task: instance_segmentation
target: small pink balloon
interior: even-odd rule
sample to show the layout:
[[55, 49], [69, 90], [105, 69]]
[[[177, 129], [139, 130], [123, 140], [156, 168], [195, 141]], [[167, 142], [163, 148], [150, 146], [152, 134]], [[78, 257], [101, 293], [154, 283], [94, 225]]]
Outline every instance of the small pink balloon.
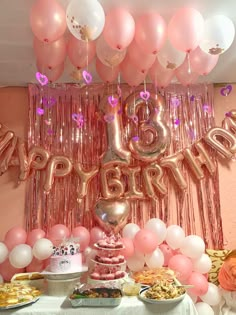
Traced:
[[158, 60], [157, 58], [154, 63], [150, 69], [149, 70], [149, 75], [151, 79], [151, 80], [155, 87], [164, 88], [168, 86], [171, 82], [172, 78], [173, 78], [175, 73], [174, 70], [170, 69], [167, 69], [162, 66]]
[[177, 279], [181, 282], [183, 282], [183, 283], [188, 279], [192, 272], [193, 268], [193, 264], [191, 260], [187, 257], [183, 255], [179, 254], [178, 254], [176, 255], [175, 255], [169, 260], [168, 267], [176, 272]]
[[175, 253], [173, 249], [170, 248], [167, 244], [163, 243], [164, 244], [159, 245], [159, 247], [162, 252], [164, 256], [164, 262], [163, 266], [168, 266], [169, 260], [173, 257]]
[[70, 234], [70, 232], [68, 228], [65, 225], [61, 224], [56, 224], [49, 229], [47, 238], [53, 243], [61, 242], [63, 240], [69, 238]]
[[129, 238], [122, 238], [121, 241], [123, 243], [124, 247], [125, 248], [121, 250], [120, 254], [124, 256], [125, 258], [126, 259], [132, 257], [132, 256], [134, 253], [134, 247], [133, 240]]
[[150, 12], [144, 14], [139, 17], [136, 23], [135, 32], [135, 40], [141, 49], [142, 48], [146, 53], [153, 54], [157, 54], [164, 44], [166, 39], [167, 32], [167, 28], [166, 23], [162, 16], [155, 12]]
[[37, 62], [37, 68], [40, 73], [46, 76], [49, 82], [51, 83], [57, 81], [62, 75], [64, 71], [64, 63], [60, 64], [61, 65], [54, 67], [56, 68], [48, 69], [50, 68], [45, 68], [45, 66], [38, 61]]
[[190, 58], [190, 63], [192, 70], [200, 75], [206, 75], [210, 73], [213, 70], [217, 63], [219, 58], [219, 55], [217, 55], [209, 54], [201, 50], [202, 49], [198, 46], [195, 50], [191, 51], [189, 56]]
[[172, 45], [177, 49], [185, 52], [189, 52], [197, 47], [202, 39], [204, 27], [204, 20], [201, 14], [196, 9], [190, 8], [180, 8], [174, 15], [171, 19], [168, 26], [168, 37]]
[[37, 258], [33, 257], [33, 259], [30, 264], [26, 267], [26, 272], [41, 272], [45, 269], [44, 262], [43, 260], [38, 260]]
[[95, 56], [96, 52], [96, 46], [94, 41], [88, 41], [88, 42], [80, 40], [72, 36], [70, 36], [68, 44], [67, 53], [68, 51], [68, 56], [72, 64], [78, 69], [80, 69], [86, 66], [92, 61]]
[[115, 8], [108, 12], [106, 16], [105, 26], [103, 32], [103, 36], [106, 41], [113, 49], [122, 50], [129, 46], [129, 45], [132, 41], [134, 37], [135, 29], [135, 22], [132, 16], [126, 9], [120, 8]]
[[153, 231], [142, 229], [139, 231], [138, 231], [134, 238], [134, 242], [135, 250], [139, 251], [139, 252], [144, 254], [148, 254], [152, 252], [156, 249], [158, 245], [158, 241], [156, 235]]
[[0, 273], [4, 280], [6, 281], [10, 281], [13, 276], [17, 273], [22, 273], [26, 270], [23, 268], [16, 268], [11, 265], [9, 261], [9, 259], [7, 259], [1, 264], [0, 265]]
[[184, 86], [189, 86], [197, 82], [199, 76], [200, 75], [191, 69], [191, 65], [189, 61], [188, 63], [188, 59], [187, 56], [183, 64], [176, 69], [175, 72], [176, 77], [180, 83]]
[[32, 30], [34, 34], [40, 41], [48, 43], [56, 40], [60, 38], [64, 33], [67, 27], [66, 20], [65, 11], [63, 7], [55, 0], [36, 0], [33, 5], [30, 14], [30, 22]]
[[192, 273], [189, 278], [188, 277], [187, 283], [194, 286], [193, 288], [188, 289], [188, 292], [193, 295], [200, 296], [206, 294], [208, 290], [208, 285], [209, 285], [207, 280], [205, 276], [200, 273], [196, 272], [192, 272]]
[[129, 47], [127, 53], [129, 57], [129, 59], [133, 64], [135, 66], [142, 72], [146, 72], [152, 65], [154, 62], [156, 57], [152, 54], [144, 53], [140, 48], [134, 40]]
[[105, 65], [98, 59], [96, 59], [96, 70], [99, 76], [104, 82], [109, 83], [110, 83], [117, 79], [119, 72], [119, 67], [109, 67]]
[[30, 231], [27, 236], [26, 244], [31, 245], [29, 246], [33, 247], [35, 243], [38, 239], [44, 238], [46, 233], [41, 229], [34, 229]]
[[121, 63], [120, 67], [122, 76], [126, 83], [131, 86], [134, 87], [139, 85], [144, 81], [146, 76], [146, 72], [144, 73], [143, 73], [134, 66], [133, 65], [128, 56], [126, 56], [125, 60]]
[[90, 232], [90, 244], [93, 245], [99, 241], [99, 240], [104, 238], [104, 232], [98, 227], [93, 227]]
[[77, 238], [80, 245], [80, 250], [83, 251], [84, 251], [87, 246], [88, 248], [88, 246], [90, 242], [90, 234], [88, 230], [84, 227], [82, 226], [78, 226], [73, 229], [71, 233], [71, 237], [75, 238], [77, 242]]
[[4, 242], [10, 252], [16, 245], [22, 244], [25, 244], [27, 237], [27, 232], [23, 228], [19, 226], [15, 226], [8, 230], [5, 236], [4, 241]]
[[64, 62], [66, 57], [67, 51], [67, 46], [66, 41], [64, 37], [62, 37], [55, 41], [51, 43], [44, 43], [39, 40], [35, 37], [34, 40], [34, 50], [36, 57], [36, 58], [40, 63], [41, 64], [50, 69], [50, 68], [54, 68]]

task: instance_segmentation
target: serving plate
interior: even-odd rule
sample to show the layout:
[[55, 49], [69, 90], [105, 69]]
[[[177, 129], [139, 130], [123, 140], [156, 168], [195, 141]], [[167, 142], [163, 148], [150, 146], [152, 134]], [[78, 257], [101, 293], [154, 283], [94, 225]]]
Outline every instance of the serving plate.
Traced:
[[186, 293], [183, 294], [175, 298], [169, 299], [150, 299], [145, 297], [145, 292], [150, 288], [148, 287], [141, 289], [139, 293], [139, 297], [142, 301], [153, 304], [170, 304], [177, 303], [181, 301], [185, 298], [186, 294]]
[[41, 273], [46, 279], [53, 280], [64, 280], [76, 278], [81, 276], [81, 274], [88, 271], [88, 267], [87, 266], [83, 266], [77, 270], [73, 272], [56, 273], [50, 272], [47, 268], [43, 271]]
[[29, 305], [34, 303], [39, 300], [39, 297], [37, 297], [29, 301], [27, 301], [20, 303], [10, 305], [3, 307], [0, 306], [0, 310], [5, 310], [9, 309], [18, 308], [20, 307]]

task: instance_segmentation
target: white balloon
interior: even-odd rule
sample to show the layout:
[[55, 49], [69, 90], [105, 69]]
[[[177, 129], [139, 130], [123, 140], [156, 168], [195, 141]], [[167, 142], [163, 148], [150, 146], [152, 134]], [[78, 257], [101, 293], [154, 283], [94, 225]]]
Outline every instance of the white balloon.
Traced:
[[195, 304], [195, 307], [199, 315], [214, 315], [214, 311], [207, 303], [201, 302], [199, 302]]
[[213, 283], [209, 283], [208, 288], [208, 290], [206, 294], [200, 296], [201, 300], [206, 303], [212, 306], [215, 306], [219, 304], [221, 300], [222, 296], [220, 291], [218, 287], [214, 284]]
[[162, 251], [158, 248], [155, 250], [150, 254], [145, 255], [145, 261], [147, 265], [150, 269], [155, 268], [159, 268], [163, 266], [164, 262], [164, 256], [162, 252]]
[[31, 246], [30, 246], [26, 244], [19, 244], [21, 245], [16, 245], [11, 251], [9, 255], [9, 261], [12, 266], [16, 268], [24, 268], [30, 264], [33, 258], [32, 250]]
[[166, 236], [166, 227], [165, 223], [161, 220], [157, 218], [153, 218], [146, 222], [144, 228], [154, 232], [156, 234], [158, 242], [158, 245], [162, 243], [165, 240]]
[[210, 258], [207, 254], [203, 253], [198, 259], [194, 260], [193, 261], [193, 271], [195, 271], [204, 274], [209, 272], [212, 266], [212, 262]]
[[6, 259], [8, 255], [8, 249], [6, 245], [2, 242], [0, 242], [0, 264], [4, 262]]
[[204, 51], [210, 54], [216, 55], [224, 53], [231, 45], [234, 39], [235, 33], [235, 28], [233, 22], [227, 17], [223, 15], [216, 15], [209, 18], [205, 21], [204, 33], [202, 41], [200, 43], [200, 48]]
[[127, 262], [127, 265], [130, 270], [135, 272], [138, 271], [142, 270], [144, 267], [145, 262], [144, 255], [140, 253], [136, 252], [135, 253], [132, 257], [128, 258], [126, 262]]
[[165, 43], [165, 44], [158, 53], [157, 57], [160, 63], [164, 68], [174, 70], [184, 62], [186, 55], [186, 53], [182, 51], [178, 50], [172, 46], [170, 42], [167, 40]]
[[42, 260], [49, 258], [52, 255], [53, 251], [53, 243], [49, 240], [45, 238], [40, 238], [42, 239], [37, 240], [34, 245], [33, 248], [33, 254], [37, 259]]
[[167, 244], [173, 249], [177, 249], [180, 248], [185, 238], [185, 233], [183, 229], [180, 226], [176, 225], [170, 225], [167, 229], [166, 240]]
[[103, 8], [100, 3], [96, 0], [71, 0], [67, 7], [66, 13], [66, 17], [67, 25], [70, 31], [77, 39], [87, 41], [95, 40], [102, 33], [105, 23], [105, 14]]
[[198, 259], [205, 251], [205, 244], [203, 240], [200, 236], [194, 235], [188, 235], [190, 236], [186, 236], [180, 248], [181, 253], [191, 258]]
[[133, 223], [129, 223], [123, 228], [122, 232], [122, 236], [125, 238], [134, 239], [134, 238], [136, 234], [140, 229], [140, 228], [137, 224]]

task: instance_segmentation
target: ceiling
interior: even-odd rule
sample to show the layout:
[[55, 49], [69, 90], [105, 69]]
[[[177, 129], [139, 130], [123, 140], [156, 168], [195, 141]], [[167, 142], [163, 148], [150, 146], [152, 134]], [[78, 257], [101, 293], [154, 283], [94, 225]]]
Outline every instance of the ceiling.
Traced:
[[[35, 0], [0, 0], [0, 86], [25, 86], [31, 82], [36, 82], [35, 75], [36, 70], [34, 53], [33, 48], [33, 36], [29, 22], [30, 10]], [[222, 14], [230, 18], [236, 26], [236, 0], [167, 0], [163, 1], [151, 0], [99, 0], [106, 13], [111, 8], [119, 6], [129, 9], [130, 13], [135, 17], [149, 10], [155, 10], [164, 17], [167, 23], [178, 8], [185, 6], [196, 8], [206, 19], [211, 15]], [[221, 55], [218, 63], [214, 69], [204, 80], [209, 82], [218, 83], [231, 83], [236, 82], [236, 38], [228, 51]], [[59, 82], [75, 82], [71, 75], [73, 68], [67, 60], [66, 63], [66, 68]], [[65, 8], [68, 4], [70, 0], [58, 0]], [[99, 80], [94, 71], [93, 76], [95, 82]]]

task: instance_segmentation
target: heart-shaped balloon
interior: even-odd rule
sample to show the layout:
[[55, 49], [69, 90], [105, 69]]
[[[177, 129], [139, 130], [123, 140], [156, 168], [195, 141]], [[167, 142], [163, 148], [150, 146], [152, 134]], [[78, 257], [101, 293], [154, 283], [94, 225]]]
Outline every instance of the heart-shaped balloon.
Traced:
[[221, 95], [223, 96], [227, 96], [231, 93], [232, 89], [232, 85], [228, 84], [230, 85], [228, 85], [220, 90]]
[[114, 200], [110, 200], [100, 199], [97, 203], [95, 207], [95, 218], [99, 224], [101, 228], [108, 232], [118, 233], [125, 225], [127, 221], [129, 214], [130, 209], [130, 205], [128, 201], [124, 199]]

